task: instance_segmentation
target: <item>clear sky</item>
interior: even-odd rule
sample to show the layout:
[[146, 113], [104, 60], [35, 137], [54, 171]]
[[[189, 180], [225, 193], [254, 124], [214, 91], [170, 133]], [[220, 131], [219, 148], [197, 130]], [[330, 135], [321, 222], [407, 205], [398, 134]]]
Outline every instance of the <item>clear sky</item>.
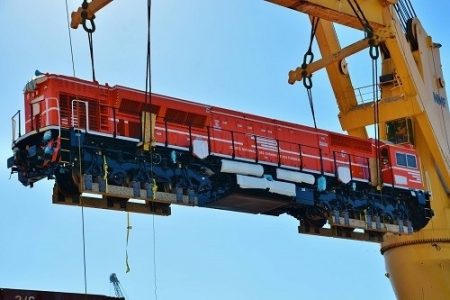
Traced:
[[[297, 231], [298, 222], [290, 216], [269, 217], [198, 208], [173, 207], [171, 217], [155, 217], [156, 237], [157, 291], [158, 299], [319, 299], [394, 299], [378, 244], [299, 235]], [[258, 0], [230, 0], [224, 1], [202, 0], [154, 0], [153, 5], [152, 34], [152, 76], [154, 92], [309, 125], [312, 121], [303, 85], [287, 85], [287, 71], [298, 66], [307, 46], [310, 28], [307, 16]], [[10, 118], [23, 104], [22, 89], [36, 69], [52, 73], [72, 75], [64, 1], [0, 0], [0, 78], [2, 93], [0, 116], [0, 159], [3, 163], [0, 174], [0, 287], [75, 292], [84, 291], [81, 228], [81, 208], [51, 205], [52, 181], [41, 181], [32, 189], [22, 187], [14, 175], [10, 180], [5, 160], [10, 156], [11, 135]], [[109, 273], [116, 272], [130, 300], [154, 299], [154, 281], [152, 216], [131, 214], [132, 227], [129, 249], [131, 272], [125, 275], [126, 214], [85, 208], [87, 252], [88, 292], [112, 295], [113, 291], [109, 282]], [[116, 0], [97, 15], [94, 42], [97, 77], [98, 81], [145, 89], [146, 0]], [[441, 42], [444, 72], [450, 68], [449, 2], [442, 1], [415, 1], [415, 8], [425, 28], [436, 42]], [[336, 105], [325, 72], [320, 72], [313, 77], [318, 127], [339, 131]], [[72, 32], [75, 59], [76, 75], [89, 80], [91, 75], [86, 33], [81, 29]], [[370, 84], [370, 61], [366, 51], [359, 57], [348, 61], [355, 87]], [[363, 34], [340, 30], [343, 45], [361, 38]], [[74, 10], [82, 1], [69, 0], [70, 10]], [[316, 57], [321, 56], [315, 48]]]

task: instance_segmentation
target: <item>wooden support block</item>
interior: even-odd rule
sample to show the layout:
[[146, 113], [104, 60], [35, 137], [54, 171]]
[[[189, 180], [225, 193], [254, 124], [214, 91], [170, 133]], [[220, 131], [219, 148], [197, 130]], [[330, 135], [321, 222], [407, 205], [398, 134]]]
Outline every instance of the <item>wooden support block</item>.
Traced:
[[198, 205], [198, 201], [193, 191], [187, 195], [182, 194], [182, 190], [177, 194], [160, 192], [156, 192], [154, 202], [151, 188], [141, 189], [140, 184], [134, 184], [133, 187], [128, 187], [112, 185], [106, 185], [106, 183], [98, 183], [92, 182], [91, 177], [85, 176], [83, 189], [80, 194], [68, 196], [60, 193], [58, 189], [54, 189], [53, 203], [58, 204], [80, 206], [112, 210], [161, 215], [167, 216], [171, 214], [170, 204], [176, 204], [190, 206]]

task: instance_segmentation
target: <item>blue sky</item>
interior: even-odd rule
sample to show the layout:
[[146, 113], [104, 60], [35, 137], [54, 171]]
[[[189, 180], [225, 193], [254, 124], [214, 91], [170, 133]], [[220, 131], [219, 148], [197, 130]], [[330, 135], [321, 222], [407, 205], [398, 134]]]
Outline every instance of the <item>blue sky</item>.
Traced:
[[[390, 284], [385, 275], [384, 262], [377, 244], [299, 235], [296, 220], [288, 216], [274, 217], [251, 215], [207, 209], [173, 207], [171, 217], [155, 217], [158, 299], [395, 299]], [[287, 71], [298, 66], [307, 46], [310, 28], [306, 16], [259, 0], [197, 1], [153, 0], [152, 39], [152, 69], [153, 91], [163, 94], [309, 125], [312, 121], [303, 85], [287, 85]], [[80, 208], [51, 205], [52, 181], [41, 181], [32, 189], [22, 187], [14, 175], [10, 180], [5, 160], [11, 155], [10, 118], [22, 105], [22, 88], [37, 68], [44, 72], [72, 75], [64, 1], [0, 0], [1, 38], [0, 58], [2, 95], [0, 115], [0, 159], [4, 162], [0, 172], [1, 207], [0, 212], [0, 287], [80, 292], [84, 289], [83, 280]], [[129, 249], [131, 272], [125, 275], [126, 214], [85, 208], [87, 252], [88, 292], [100, 294], [113, 294], [108, 278], [110, 273], [116, 272], [130, 300], [154, 299], [152, 216], [131, 214], [132, 227]], [[146, 1], [116, 0], [97, 15], [94, 39], [97, 80], [104, 82], [145, 89]], [[441, 0], [428, 4], [424, 1], [414, 1], [415, 8], [425, 28], [435, 41], [443, 44], [442, 53], [444, 72], [450, 68], [450, 38], [444, 28], [449, 28], [449, 2]], [[339, 131], [336, 106], [325, 72], [318, 72], [313, 78], [318, 127]], [[80, 29], [72, 32], [77, 76], [89, 79], [91, 74], [86, 33]], [[370, 84], [370, 62], [367, 52], [348, 62], [355, 86]], [[338, 29], [343, 34], [342, 45], [363, 37], [361, 33]], [[74, 10], [82, 1], [69, 0], [69, 9]]]

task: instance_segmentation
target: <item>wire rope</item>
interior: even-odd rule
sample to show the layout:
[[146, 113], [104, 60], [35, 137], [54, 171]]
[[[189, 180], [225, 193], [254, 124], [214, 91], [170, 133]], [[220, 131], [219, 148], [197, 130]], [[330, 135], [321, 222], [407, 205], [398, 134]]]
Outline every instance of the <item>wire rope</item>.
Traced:
[[70, 26], [69, 15], [68, 2], [69, 1], [65, 0], [66, 14], [67, 24], [68, 30], [68, 34], [70, 49], [71, 59], [73, 74], [74, 78], [76, 74], [75, 69], [74, 57], [73, 50], [72, 40]]
[[[85, 224], [84, 207], [82, 201], [80, 201], [81, 209], [82, 236], [83, 268], [84, 293], [87, 294], [87, 288], [88, 290], [87, 281], [87, 271], [86, 248]], [[72, 65], [73, 75], [75, 78], [76, 74], [75, 67], [73, 50], [73, 46], [71, 32], [69, 20], [69, 15], [68, 2], [69, 1], [65, 0], [66, 16], [68, 31], [68, 36], [70, 48], [70, 52]], [[81, 162], [81, 145], [80, 136], [78, 136], [78, 142], [79, 168], [80, 184], [81, 182], [81, 167], [82, 169]]]
[[308, 48], [303, 58], [303, 62], [301, 66], [303, 70], [302, 74], [303, 80], [303, 84], [307, 91], [308, 99], [312, 116], [315, 129], [317, 130], [317, 125], [315, 113], [314, 106], [313, 98], [311, 88], [312, 90], [312, 74], [308, 74], [306, 69], [307, 69], [308, 64], [312, 63], [314, 58], [314, 54], [312, 50], [312, 46], [320, 18], [313, 17], [311, 21], [311, 28], [309, 44]]
[[[145, 90], [145, 105], [149, 107], [150, 113], [150, 151], [152, 150], [153, 138], [152, 134], [153, 132], [153, 123], [152, 117], [153, 113], [152, 108], [152, 99], [151, 95], [152, 91], [151, 66], [151, 0], [147, 0], [147, 40], [146, 63]], [[155, 219], [155, 215], [153, 213], [152, 218], [153, 249], [153, 255], [154, 295], [155, 299], [158, 299], [157, 286], [157, 278], [156, 237]], [[153, 177], [153, 153], [150, 153], [150, 173], [151, 177], [150, 179], [152, 187], [153, 199], [154, 201], [156, 192], [153, 186], [156, 184]], [[144, 124], [146, 124], [147, 112], [144, 115]]]

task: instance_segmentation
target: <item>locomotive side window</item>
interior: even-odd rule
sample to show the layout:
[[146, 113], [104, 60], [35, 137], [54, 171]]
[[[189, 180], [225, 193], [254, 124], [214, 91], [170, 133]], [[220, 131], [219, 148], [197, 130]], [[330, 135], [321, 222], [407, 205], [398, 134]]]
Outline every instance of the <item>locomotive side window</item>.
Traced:
[[397, 152], [396, 155], [396, 161], [398, 166], [401, 166], [411, 168], [417, 168], [417, 160], [415, 155], [408, 154]]
[[387, 148], [382, 148], [380, 154], [381, 160], [384, 166], [385, 165], [389, 164], [389, 153]]

